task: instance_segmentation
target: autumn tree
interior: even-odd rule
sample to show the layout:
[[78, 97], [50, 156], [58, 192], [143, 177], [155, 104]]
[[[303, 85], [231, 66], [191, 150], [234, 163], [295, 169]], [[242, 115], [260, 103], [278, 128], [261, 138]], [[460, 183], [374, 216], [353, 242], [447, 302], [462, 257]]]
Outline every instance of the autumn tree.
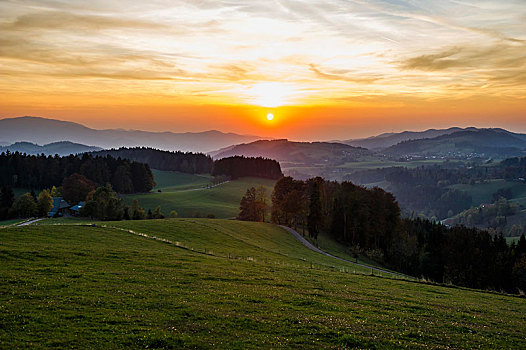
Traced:
[[70, 176], [64, 179], [62, 187], [63, 197], [68, 203], [73, 204], [85, 201], [87, 196], [91, 191], [95, 189], [96, 185], [93, 181], [89, 180], [83, 175], [75, 173]]
[[242, 198], [240, 204], [240, 212], [238, 216], [238, 220], [249, 221], [253, 221], [260, 222], [264, 221], [267, 206], [266, 201], [266, 190], [261, 186], [257, 188], [254, 187], [248, 188], [245, 194]]
[[132, 220], [142, 220], [146, 218], [146, 214], [145, 210], [142, 207], [141, 208], [137, 199], [133, 199], [131, 208], [130, 209], [130, 216]]
[[50, 193], [47, 189], [43, 189], [40, 193], [38, 197], [37, 204], [38, 215], [42, 217], [42, 216], [46, 216], [51, 210], [53, 207], [53, 199]]
[[161, 208], [159, 204], [155, 209], [153, 213], [153, 218], [156, 219], [163, 219], [164, 217], [163, 213], [161, 212]]

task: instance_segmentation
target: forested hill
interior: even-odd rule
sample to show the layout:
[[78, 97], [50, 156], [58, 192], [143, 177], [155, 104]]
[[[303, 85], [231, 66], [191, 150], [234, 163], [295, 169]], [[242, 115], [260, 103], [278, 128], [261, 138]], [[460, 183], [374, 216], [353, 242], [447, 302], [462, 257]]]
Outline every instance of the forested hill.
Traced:
[[210, 153], [216, 159], [234, 156], [259, 157], [274, 159], [282, 162], [305, 164], [340, 164], [353, 161], [371, 153], [368, 150], [339, 143], [321, 142], [297, 142], [284, 140], [263, 140], [245, 144], [241, 144], [231, 147]]
[[211, 157], [200, 153], [184, 152], [178, 151], [174, 152], [170, 151], [164, 151], [152, 148], [141, 147], [131, 148], [122, 147], [118, 149], [104, 150], [90, 153], [99, 156], [104, 156], [109, 155], [115, 158], [121, 158], [148, 164], [153, 169], [169, 171], [177, 171], [185, 173], [196, 174], [210, 173], [213, 166], [213, 161]]
[[4, 153], [0, 154], [0, 186], [4, 186], [35, 189], [49, 188], [62, 185], [64, 180], [74, 174], [80, 174], [97, 185], [103, 186], [110, 182], [116, 192], [123, 193], [148, 192], [154, 187], [153, 175], [147, 163], [131, 162], [125, 159], [116, 159], [110, 156], [103, 157], [86, 154], [79, 156], [70, 155], [66, 157], [38, 156], [15, 153]]
[[217, 176], [223, 175], [235, 179], [242, 177], [255, 177], [273, 179], [278, 179], [283, 177], [280, 164], [276, 160], [261, 158], [263, 157], [251, 157], [235, 156], [216, 160], [214, 163], [214, 167], [212, 171], [212, 175]]
[[11, 152], [17, 152], [36, 155], [44, 154], [54, 156], [56, 153], [60, 156], [66, 156], [72, 154], [78, 154], [82, 153], [102, 150], [102, 148], [94, 146], [89, 146], [77, 143], [66, 141], [62, 141], [41, 145], [29, 142], [17, 142], [10, 145], [0, 146], [0, 152], [4, 152], [8, 150]]
[[336, 141], [356, 147], [362, 147], [373, 150], [383, 149], [397, 144], [404, 141], [432, 138], [464, 130], [478, 130], [474, 127], [466, 128], [453, 127], [446, 129], [430, 129], [423, 131], [405, 131], [398, 133], [387, 133], [362, 139], [349, 139], [351, 140]]
[[512, 133], [502, 129], [481, 129], [477, 130], [462, 131], [427, 139], [411, 140], [405, 141], [381, 151], [386, 155], [394, 157], [411, 156], [459, 156], [494, 157], [519, 156], [525, 154], [526, 150], [526, 135]]
[[442, 282], [474, 288], [500, 290], [516, 293], [526, 287], [526, 239], [523, 235], [517, 244], [507, 245], [505, 239], [500, 235], [491, 235], [486, 231], [468, 228], [462, 226], [449, 228], [443, 225], [426, 220], [401, 219], [400, 210], [396, 201], [392, 194], [377, 187], [369, 189], [346, 182], [341, 183], [328, 181], [318, 177], [306, 181], [296, 180], [290, 177], [284, 177], [276, 182], [272, 196], [271, 221], [301, 230], [307, 229], [309, 235], [316, 240], [319, 232], [329, 233], [338, 241], [348, 246], [355, 256], [363, 255], [390, 268], [413, 276], [426, 278], [438, 282]]

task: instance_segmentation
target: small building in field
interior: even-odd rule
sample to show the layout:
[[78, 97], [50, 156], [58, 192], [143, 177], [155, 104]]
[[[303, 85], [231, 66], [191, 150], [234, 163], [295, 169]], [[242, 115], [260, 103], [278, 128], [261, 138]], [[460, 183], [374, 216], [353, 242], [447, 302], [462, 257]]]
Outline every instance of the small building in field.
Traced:
[[75, 216], [79, 216], [80, 214], [80, 210], [85, 204], [85, 202], [83, 201], [75, 205], [68, 209], [70, 210], [71, 215]]
[[49, 213], [48, 212], [48, 217], [58, 217], [63, 216], [69, 214], [69, 210], [71, 206], [70, 204], [65, 201], [62, 197], [53, 197], [53, 206]]

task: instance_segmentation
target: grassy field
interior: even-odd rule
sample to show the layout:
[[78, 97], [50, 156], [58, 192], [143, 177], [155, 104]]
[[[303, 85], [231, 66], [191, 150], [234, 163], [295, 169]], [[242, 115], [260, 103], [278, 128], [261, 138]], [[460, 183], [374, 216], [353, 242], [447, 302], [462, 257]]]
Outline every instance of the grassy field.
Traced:
[[163, 171], [152, 169], [152, 173], [153, 173], [156, 184], [154, 191], [160, 190], [164, 192], [165, 191], [175, 191], [191, 189], [196, 188], [201, 188], [205, 187], [210, 184], [213, 177], [209, 175], [197, 174], [189, 174], [177, 172], [169, 171]]
[[6, 220], [0, 221], [0, 227], [5, 227], [15, 225], [23, 222], [27, 220], [25, 219], [9, 219], [11, 220]]
[[517, 244], [520, 239], [520, 236], [516, 236], [514, 237], [505, 237], [507, 244], [510, 245], [513, 243], [516, 243]]
[[[225, 183], [213, 188], [203, 188], [201, 180], [202, 177], [197, 175], [190, 175], [186, 177], [187, 182], [181, 182], [177, 186], [177, 179], [182, 178], [184, 174], [174, 173], [172, 180], [167, 176], [161, 179], [159, 186], [164, 186], [162, 192], [154, 192], [146, 194], [124, 196], [126, 203], [130, 204], [134, 198], [138, 199], [141, 206], [146, 209], [155, 209], [159, 204], [165, 216], [169, 214], [171, 210], [175, 210], [180, 217], [193, 217], [197, 214], [202, 217], [212, 214], [219, 218], [232, 218], [237, 216], [239, 212], [239, 203], [247, 188], [260, 185], [265, 187], [270, 198], [275, 181], [255, 178], [245, 178]], [[182, 187], [186, 189], [177, 189]]]
[[[76, 226], [35, 226], [0, 229], [0, 348], [152, 348], [313, 348], [373, 348], [380, 349], [403, 348], [524, 348], [526, 299], [500, 294], [349, 273], [346, 266], [308, 250], [283, 230], [273, 225], [219, 220], [178, 219], [174, 220], [106, 223], [119, 228]], [[156, 236], [158, 240], [132, 234], [128, 230]]]
[[500, 189], [505, 189], [510, 188], [513, 196], [512, 200], [520, 202], [522, 205], [522, 201], [526, 199], [526, 184], [518, 182], [501, 180], [491, 180], [487, 183], [478, 183], [473, 185], [465, 184], [458, 184], [450, 186], [452, 188], [458, 189], [466, 192], [472, 196], [472, 205], [477, 206], [483, 203], [493, 203], [492, 195]]
[[[433, 159], [413, 161], [406, 161], [404, 162], [388, 160], [374, 158], [370, 158], [372, 159], [362, 161], [346, 163], [342, 168], [350, 170], [358, 170], [373, 169], [391, 167], [400, 167], [415, 168], [421, 166], [439, 165], [445, 162], [443, 159]], [[460, 163], [460, 161], [458, 162], [453, 161], [449, 164]]]

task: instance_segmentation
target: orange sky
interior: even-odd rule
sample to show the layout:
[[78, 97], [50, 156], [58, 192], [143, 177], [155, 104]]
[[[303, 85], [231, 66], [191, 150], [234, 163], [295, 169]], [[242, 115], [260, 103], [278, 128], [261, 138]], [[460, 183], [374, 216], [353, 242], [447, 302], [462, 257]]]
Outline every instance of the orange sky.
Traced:
[[[183, 131], [219, 130], [229, 132], [309, 140], [343, 139], [368, 136], [384, 132], [456, 126], [501, 127], [526, 133], [526, 3], [522, 1], [463, 0], [425, 1], [284, 1], [158, 1], [152, 4], [136, 1], [113, 3], [105, 1], [28, 1], [0, 2], [0, 117], [33, 115], [79, 122], [91, 127]], [[265, 119], [270, 111], [276, 116], [272, 122]]]

